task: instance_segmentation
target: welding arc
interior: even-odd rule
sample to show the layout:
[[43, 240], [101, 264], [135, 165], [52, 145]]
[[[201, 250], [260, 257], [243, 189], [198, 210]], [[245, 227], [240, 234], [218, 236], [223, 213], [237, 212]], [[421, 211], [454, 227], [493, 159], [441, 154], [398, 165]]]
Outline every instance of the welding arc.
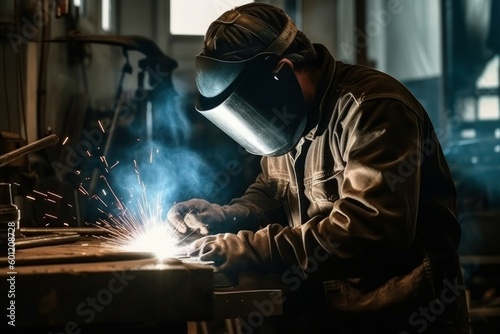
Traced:
[[35, 152], [52, 145], [59, 141], [58, 135], [53, 134], [46, 137], [24, 146], [1, 156], [0, 157], [0, 168], [14, 161], [27, 154]]

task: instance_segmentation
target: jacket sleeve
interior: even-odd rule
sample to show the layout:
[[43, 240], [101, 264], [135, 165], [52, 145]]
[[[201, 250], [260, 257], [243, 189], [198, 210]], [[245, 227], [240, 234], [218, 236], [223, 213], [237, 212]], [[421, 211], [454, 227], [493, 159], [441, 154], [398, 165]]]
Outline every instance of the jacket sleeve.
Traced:
[[335, 262], [338, 269], [343, 271], [353, 267], [370, 265], [383, 261], [387, 262], [408, 249], [414, 240], [419, 197], [420, 167], [425, 157], [422, 153], [422, 124], [418, 115], [404, 104], [395, 100], [380, 99], [352, 106], [341, 115], [334, 127], [336, 136], [331, 144], [338, 147], [344, 163], [344, 171], [339, 186], [339, 199], [333, 203], [333, 208], [328, 216], [313, 218], [296, 228], [280, 226], [266, 229], [266, 233], [260, 233], [259, 238], [268, 238], [270, 245], [268, 249], [280, 254], [272, 254], [266, 259], [274, 261], [276, 265], [297, 266], [305, 271], [326, 254]]
[[337, 144], [344, 163], [343, 177], [339, 185], [339, 199], [335, 201], [328, 217], [315, 217], [298, 228], [285, 228], [272, 238], [285, 262], [296, 264], [303, 268], [308, 268], [308, 259], [314, 258], [318, 246], [324, 249], [340, 267], [364, 266], [383, 261], [387, 262], [408, 249], [414, 240], [419, 198], [420, 168], [425, 157], [422, 153], [422, 123], [417, 113], [410, 109], [404, 104], [395, 100], [380, 99], [363, 103], [352, 107], [339, 118], [334, 131], [338, 136], [333, 145]]
[[[269, 179], [267, 171], [269, 162], [267, 157], [263, 157], [261, 160], [261, 166], [262, 170], [256, 179], [256, 181], [246, 190], [244, 195], [239, 198], [234, 199], [228, 204], [232, 209], [243, 210], [249, 210], [255, 214], [259, 219], [260, 227], [264, 227], [272, 223], [278, 223], [284, 226], [288, 226], [288, 219], [287, 214], [284, 208], [284, 192], [286, 191], [286, 187], [277, 183], [282, 182], [284, 180]], [[281, 195], [276, 192], [283, 191]]]

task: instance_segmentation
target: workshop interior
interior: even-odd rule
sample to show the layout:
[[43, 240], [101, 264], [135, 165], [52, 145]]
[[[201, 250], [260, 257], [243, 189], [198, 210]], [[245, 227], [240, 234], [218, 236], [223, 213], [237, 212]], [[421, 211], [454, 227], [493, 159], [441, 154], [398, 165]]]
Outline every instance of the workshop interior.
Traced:
[[[257, 285], [262, 280], [215, 274], [209, 264], [176, 255], [174, 241], [163, 238], [170, 233], [160, 222], [171, 205], [195, 197], [222, 204], [240, 195], [255, 179], [259, 171], [259, 158], [246, 152], [195, 110], [194, 58], [201, 50], [206, 27], [225, 10], [251, 1], [227, 0], [1, 0], [0, 7], [0, 204], [12, 225], [2, 223], [2, 235], [15, 231], [15, 267], [7, 268], [9, 256], [2, 248], [2, 282], [15, 275], [17, 328], [33, 332], [74, 333], [128, 332], [139, 333], [248, 333], [258, 321], [259, 301], [280, 298], [282, 292], [271, 285]], [[500, 2], [495, 0], [307, 0], [269, 0], [264, 2], [283, 8], [312, 41], [324, 44], [338, 60], [373, 67], [392, 75], [406, 85], [427, 110], [440, 139], [457, 188], [462, 239], [459, 250], [467, 289], [472, 333], [500, 333], [500, 22]], [[149, 253], [154, 244], [163, 249], [174, 248], [161, 264]], [[281, 313], [278, 302], [268, 316]], [[118, 223], [125, 225], [121, 230], [111, 228]]]

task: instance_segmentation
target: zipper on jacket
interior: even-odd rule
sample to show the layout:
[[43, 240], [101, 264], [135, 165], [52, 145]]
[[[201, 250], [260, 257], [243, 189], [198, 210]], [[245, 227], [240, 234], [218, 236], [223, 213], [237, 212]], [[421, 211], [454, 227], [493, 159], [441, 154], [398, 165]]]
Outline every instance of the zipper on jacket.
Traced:
[[[292, 226], [296, 227], [300, 226], [305, 215], [302, 211], [303, 210], [303, 206], [301, 202], [301, 192], [304, 192], [303, 177], [300, 184], [299, 179], [297, 175], [297, 168], [296, 164], [300, 157], [305, 161], [305, 157], [301, 157], [303, 146], [305, 139], [301, 138], [298, 144], [296, 145], [295, 150], [289, 153], [291, 171], [293, 175], [294, 186], [296, 190], [296, 194], [291, 194], [295, 196], [295, 204], [297, 205], [297, 209], [293, 211], [292, 203], [289, 203], [291, 214]], [[299, 166], [303, 169], [304, 166]]]

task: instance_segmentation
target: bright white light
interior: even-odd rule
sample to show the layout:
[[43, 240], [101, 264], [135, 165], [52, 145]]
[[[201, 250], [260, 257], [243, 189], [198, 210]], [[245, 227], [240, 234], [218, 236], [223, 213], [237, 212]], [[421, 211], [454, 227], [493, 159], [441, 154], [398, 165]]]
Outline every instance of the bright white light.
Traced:
[[498, 96], [480, 96], [478, 103], [478, 120], [496, 120], [500, 119], [500, 102]]
[[204, 35], [209, 25], [223, 13], [229, 9], [254, 1], [242, 0], [170, 0], [170, 32], [174, 35]]
[[494, 88], [500, 85], [499, 71], [500, 63], [500, 56], [497, 55], [491, 59], [487, 64], [481, 76], [477, 79], [476, 86], [479, 88]]
[[81, 0], [73, 0], [73, 5], [76, 7], [80, 7], [81, 5]]
[[[100, 221], [104, 224], [101, 226], [110, 236], [102, 238], [108, 241], [106, 245], [110, 247], [121, 251], [132, 252], [151, 253], [156, 255], [158, 259], [174, 258], [180, 255], [181, 249], [179, 235], [169, 222], [162, 219], [162, 208], [163, 206], [159, 200], [148, 202], [143, 202], [139, 204], [140, 207], [139, 212], [131, 212], [122, 202], [123, 208], [123, 213], [115, 217], [110, 216], [108, 221]], [[144, 201], [144, 197], [139, 201]]]
[[162, 195], [157, 193], [152, 195], [148, 194], [146, 186], [141, 182], [139, 168], [136, 165], [137, 180], [141, 190], [140, 196], [131, 198], [131, 202], [135, 202], [136, 208], [132, 209], [125, 203], [117, 197], [105, 177], [102, 177], [109, 188], [109, 193], [114, 197], [116, 208], [120, 211], [117, 215], [108, 214], [107, 219], [100, 219], [98, 226], [106, 231], [108, 235], [101, 238], [108, 241], [104, 244], [119, 251], [150, 253], [155, 254], [159, 259], [172, 258], [179, 255], [182, 248], [178, 233], [167, 220], [163, 211], [165, 201]]
[[142, 232], [137, 233], [132, 236], [133, 237], [128, 244], [123, 245], [122, 249], [126, 251], [152, 253], [156, 255], [159, 259], [163, 259], [175, 257], [178, 253], [179, 248], [177, 239], [172, 232], [172, 230], [165, 225], [157, 223], [147, 224], [151, 226], [146, 226]]
[[101, 0], [102, 2], [101, 24], [102, 29], [105, 31], [110, 31], [111, 29], [111, 0]]

